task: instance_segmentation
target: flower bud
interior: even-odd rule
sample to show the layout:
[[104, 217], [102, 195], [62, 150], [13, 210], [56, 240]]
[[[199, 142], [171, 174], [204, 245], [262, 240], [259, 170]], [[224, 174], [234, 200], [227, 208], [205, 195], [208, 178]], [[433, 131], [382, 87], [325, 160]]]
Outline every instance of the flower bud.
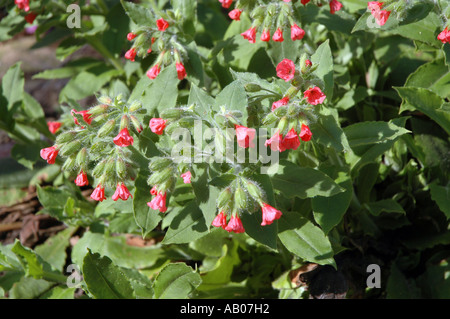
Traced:
[[107, 146], [108, 144], [103, 141], [99, 141], [91, 146], [90, 151], [93, 154], [101, 153]]
[[[264, 125], [269, 125], [275, 122], [279, 119], [275, 114], [274, 112], [270, 112], [263, 118], [262, 123]], [[277, 110], [276, 108], [275, 112]]]
[[[267, 9], [267, 13], [272, 16], [274, 16], [277, 12], [278, 11], [277, 8], [278, 6], [274, 3], [272, 3], [268, 5]], [[265, 12], [262, 13], [265, 14]], [[253, 15], [253, 12], [252, 13]]]
[[87, 165], [87, 150], [86, 148], [82, 148], [78, 153], [76, 157], [76, 162], [77, 166], [82, 167], [80, 168], [85, 168]]
[[60, 154], [64, 156], [69, 156], [73, 154], [79, 150], [81, 146], [81, 142], [79, 140], [75, 140], [73, 141], [68, 143], [62, 146], [60, 150]]
[[219, 209], [220, 210], [226, 206], [227, 206], [232, 197], [231, 187], [226, 187], [219, 195], [217, 201], [217, 206]]
[[116, 162], [116, 171], [117, 175], [121, 180], [125, 179], [127, 171], [125, 162], [122, 158], [118, 158]]
[[129, 111], [132, 112], [134, 112], [138, 110], [142, 107], [142, 103], [138, 101], [134, 101], [129, 107]]
[[243, 187], [238, 186], [234, 194], [234, 201], [237, 209], [245, 209], [247, 206], [247, 197], [245, 191], [241, 188]]
[[285, 107], [279, 107], [275, 109], [274, 108], [273, 112], [277, 117], [281, 117], [286, 115], [287, 113], [287, 108]]
[[259, 203], [262, 201], [262, 193], [261, 189], [253, 182], [248, 180], [246, 182], [247, 189], [249, 194]]
[[277, 127], [278, 127], [280, 133], [283, 134], [283, 132], [287, 129], [288, 125], [288, 119], [285, 117], [283, 117], [279, 122]]
[[162, 117], [160, 118], [169, 119], [177, 119], [181, 117], [185, 112], [183, 109], [179, 108], [170, 108], [172, 109], [163, 110], [160, 115]]
[[164, 40], [161, 38], [160, 37], [157, 41], [157, 47], [160, 52], [163, 53], [165, 46]]
[[71, 156], [73, 157], [68, 157], [65, 161], [62, 167], [63, 170], [66, 171], [70, 171], [74, 169], [76, 165], [76, 161], [75, 157]]
[[113, 119], [108, 121], [98, 130], [97, 136], [99, 137], [103, 137], [107, 136], [114, 130], [115, 126], [115, 120]]
[[108, 116], [108, 114], [101, 114], [97, 116], [92, 120], [96, 123], [100, 123], [104, 121]]
[[171, 177], [173, 177], [173, 168], [171, 167], [169, 167], [161, 171], [157, 171], [155, 172], [148, 178], [147, 183], [150, 185], [159, 185], [165, 182]]
[[97, 177], [97, 178], [101, 176], [102, 175], [107, 161], [105, 160], [103, 160], [97, 164], [93, 170], [93, 173], [92, 171], [93, 176]]
[[149, 169], [153, 171], [158, 171], [163, 169], [166, 168], [173, 163], [171, 159], [166, 157], [155, 157], [157, 158], [153, 158], [149, 165]]
[[257, 92], [261, 90], [262, 89], [260, 85], [253, 83], [248, 83], [244, 85], [244, 89], [248, 92]]
[[108, 107], [108, 105], [104, 104], [100, 104], [96, 106], [95, 106], [90, 109], [89, 110], [89, 114], [93, 115], [91, 116], [96, 116], [102, 114], [103, 114], [107, 111]]
[[136, 130], [138, 133], [142, 132], [143, 128], [143, 126], [139, 120], [134, 116], [133, 115], [129, 115], [129, 117], [131, 121], [133, 126]]
[[116, 162], [115, 158], [109, 158], [111, 159], [107, 160], [106, 165], [105, 163], [104, 173], [108, 179], [114, 175], [116, 166]]
[[288, 107], [287, 116], [292, 117], [296, 115], [297, 115], [298, 111], [297, 106], [293, 104], [290, 104]]
[[55, 144], [59, 145], [61, 144], [68, 143], [66, 142], [72, 141], [76, 134], [76, 132], [72, 131], [66, 131], [68, 132], [64, 132], [58, 135], [56, 138]]
[[128, 128], [129, 126], [130, 119], [129, 118], [127, 115], [123, 115], [120, 122], [120, 126], [119, 131], [123, 130], [124, 128]]
[[112, 99], [110, 97], [106, 96], [102, 96], [98, 98], [98, 101], [103, 104], [110, 104], [112, 103]]

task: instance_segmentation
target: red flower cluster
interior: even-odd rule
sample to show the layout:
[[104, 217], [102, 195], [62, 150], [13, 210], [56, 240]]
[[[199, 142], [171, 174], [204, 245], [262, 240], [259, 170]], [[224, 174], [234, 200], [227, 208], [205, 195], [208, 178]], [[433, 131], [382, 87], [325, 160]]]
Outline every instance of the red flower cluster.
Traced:
[[305, 142], [310, 141], [312, 136], [312, 134], [309, 128], [306, 124], [302, 124], [300, 133], [297, 133], [293, 127], [283, 138], [282, 134], [277, 130], [273, 136], [265, 142], [265, 147], [270, 146], [272, 151], [277, 151], [282, 152], [291, 149], [296, 150], [300, 145], [300, 139]]
[[155, 186], [151, 189], [150, 193], [153, 195], [157, 195], [149, 202], [147, 202], [147, 204], [150, 208], [154, 210], [158, 210], [163, 213], [167, 211], [166, 202], [166, 192], [162, 192], [157, 190], [156, 186]]
[[368, 3], [368, 8], [371, 12], [372, 15], [375, 19], [378, 25], [383, 26], [387, 21], [390, 15], [391, 11], [383, 10], [381, 10], [382, 6], [383, 6], [384, 2], [375, 1], [371, 1], [369, 2]]

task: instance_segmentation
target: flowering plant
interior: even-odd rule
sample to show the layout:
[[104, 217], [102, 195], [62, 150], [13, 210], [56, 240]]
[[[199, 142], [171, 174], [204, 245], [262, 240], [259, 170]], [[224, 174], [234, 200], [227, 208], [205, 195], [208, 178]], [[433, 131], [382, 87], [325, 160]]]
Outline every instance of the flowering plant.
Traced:
[[[29, 24], [36, 26], [35, 35], [38, 47], [57, 43], [56, 56], [68, 64], [33, 75], [37, 79], [70, 78], [59, 94], [59, 118], [48, 120], [38, 101], [24, 90], [24, 75], [19, 62], [11, 67], [3, 77], [0, 101], [0, 125], [16, 142], [11, 155], [30, 170], [40, 167], [52, 177], [36, 186], [42, 214], [48, 214], [68, 227], [58, 235], [58, 245], [49, 241], [31, 249], [18, 242], [0, 249], [0, 272], [18, 272], [16, 287], [0, 281], [0, 291], [21, 299], [20, 287], [40, 283], [31, 297], [73, 297], [75, 291], [91, 298], [233, 298], [240, 295], [253, 298], [402, 297], [394, 287], [401, 282], [413, 283], [420, 297], [441, 297], [445, 289], [430, 291], [425, 279], [448, 270], [448, 255], [434, 246], [448, 243], [449, 194], [449, 145], [450, 4], [446, 1], [245, 0], [108, 1], [97, 0], [79, 7], [79, 27], [69, 28], [69, 20], [78, 18], [69, 14], [63, 1], [14, 0], [0, 26], [9, 32], [0, 36], [6, 41]], [[374, 263], [386, 268], [381, 286], [366, 290], [366, 267]], [[334, 278], [331, 290], [318, 289], [317, 277], [329, 273]], [[82, 278], [69, 284], [64, 271], [69, 264], [75, 265]], [[93, 49], [99, 57], [70, 58], [86, 45]], [[129, 244], [130, 235], [142, 241], [138, 247]], [[98, 280], [97, 272], [104, 275], [103, 281]], [[91, 97], [90, 105], [82, 100]]]

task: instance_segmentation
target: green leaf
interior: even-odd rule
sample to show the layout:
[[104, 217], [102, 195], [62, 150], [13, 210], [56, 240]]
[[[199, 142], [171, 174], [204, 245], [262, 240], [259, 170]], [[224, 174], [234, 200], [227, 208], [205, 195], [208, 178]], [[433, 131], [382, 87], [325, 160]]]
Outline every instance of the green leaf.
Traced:
[[176, 106], [177, 99], [178, 95], [178, 85], [179, 81], [177, 75], [174, 63], [169, 66], [165, 67], [155, 79], [151, 80], [152, 81], [151, 85], [144, 90], [144, 95], [142, 99], [142, 103], [143, 107], [147, 110], [148, 114], [152, 114], [156, 108], [160, 111], [166, 108], [172, 108]]
[[20, 241], [16, 240], [15, 244], [11, 249], [12, 253], [13, 251], [19, 259], [25, 271], [26, 276], [30, 276], [36, 279], [41, 279], [44, 274], [44, 268], [43, 264], [41, 260], [39, 260], [38, 255], [30, 249], [25, 247], [21, 245]]
[[448, 221], [450, 218], [450, 188], [447, 184], [447, 186], [436, 185], [438, 184], [435, 182], [430, 184], [430, 191], [432, 199], [438, 204], [440, 210], [444, 213]]
[[135, 3], [123, 0], [120, 1], [126, 13], [135, 24], [139, 26], [149, 26], [154, 27], [155, 25], [155, 18], [151, 11], [143, 6]]
[[413, 73], [409, 76], [405, 84], [405, 87], [417, 87], [426, 88], [432, 91], [437, 94], [442, 98], [446, 98], [450, 97], [450, 72], [448, 67], [445, 63], [444, 59], [439, 59], [422, 65]]
[[213, 104], [214, 106], [214, 98], [212, 97], [205, 91], [194, 84], [192, 84], [191, 87], [189, 95], [188, 104], [189, 105], [194, 104], [197, 106], [195, 110], [204, 118], [206, 118], [210, 113], [210, 109]]
[[407, 279], [404, 274], [400, 271], [395, 263], [393, 263], [390, 270], [390, 274], [388, 279], [386, 288], [387, 294], [386, 299], [417, 299], [420, 295], [420, 291], [415, 285], [413, 281]]
[[[344, 128], [344, 132], [347, 137], [350, 146], [356, 153], [360, 154], [358, 147], [362, 146], [366, 146], [372, 144], [378, 144], [388, 140], [394, 140], [400, 136], [409, 132], [409, 131], [402, 127], [400, 127], [391, 122], [378, 122], [374, 121], [372, 122], [362, 122], [350, 125]], [[361, 150], [366, 150], [366, 148]]]
[[314, 65], [318, 65], [317, 69], [314, 72], [320, 79], [324, 81], [325, 87], [323, 92], [327, 96], [327, 100], [330, 101], [332, 100], [334, 83], [333, 76], [333, 57], [329, 43], [329, 40], [327, 40], [319, 46], [316, 51], [311, 57], [311, 61]]
[[248, 105], [246, 92], [243, 87], [239, 81], [234, 81], [226, 86], [216, 97], [215, 104], [213, 104], [217, 107], [225, 106], [227, 110], [234, 110], [239, 111], [243, 115], [240, 119], [243, 125], [246, 125], [248, 113], [247, 112], [247, 105]]
[[90, 58], [81, 58], [76, 60], [68, 62], [64, 67], [54, 69], [46, 70], [34, 75], [32, 79], [58, 79], [71, 77], [75, 76], [82, 71], [86, 71], [93, 67], [98, 67], [102, 62], [98, 60]]
[[83, 261], [83, 266], [82, 271], [84, 280], [89, 291], [96, 299], [132, 299], [134, 296], [134, 292], [128, 279], [124, 274], [119, 267], [114, 264], [107, 256], [102, 257], [97, 253], [93, 254], [89, 250]]
[[351, 150], [346, 136], [338, 121], [338, 115], [336, 110], [326, 108], [322, 108], [321, 113], [317, 122], [312, 123], [310, 126], [311, 131], [313, 134], [313, 140], [327, 147], [332, 147], [338, 152], [347, 151]]
[[71, 288], [55, 287], [41, 296], [40, 299], [74, 299], [74, 295], [76, 288]]
[[175, 244], [188, 243], [197, 239], [207, 234], [208, 228], [205, 222], [204, 216], [202, 212], [198, 206], [196, 201], [191, 201], [174, 217], [166, 234], [162, 242], [164, 244]]
[[2, 79], [2, 89], [3, 95], [7, 101], [7, 108], [10, 112], [15, 104], [22, 100], [24, 91], [24, 78], [23, 73], [21, 69], [21, 63], [19, 62], [9, 68], [5, 74]]
[[295, 213], [286, 213], [279, 221], [279, 225], [286, 229], [280, 232], [278, 236], [283, 244], [290, 252], [306, 261], [313, 262], [323, 265], [329, 264], [335, 267], [337, 266], [333, 257], [334, 253], [330, 242], [321, 229], [306, 219]]
[[27, 144], [18, 143], [13, 146], [11, 151], [11, 155], [16, 161], [24, 166], [29, 169], [33, 169], [35, 163], [39, 160], [40, 156], [39, 157], [39, 152], [41, 148], [39, 144], [31, 144], [33, 145]]
[[183, 263], [172, 263], [164, 267], [155, 279], [153, 286], [156, 299], [183, 299], [188, 297], [191, 292], [192, 292], [201, 284], [202, 280], [198, 273], [194, 272], [192, 268]]
[[22, 277], [12, 288], [9, 292], [9, 297], [12, 299], [32, 299], [36, 298], [40, 296], [44, 293], [49, 290], [54, 283], [41, 279], [37, 279], [30, 277]]
[[280, 164], [277, 173], [270, 177], [274, 188], [279, 191], [285, 196], [289, 198], [295, 197], [304, 198], [309, 198], [317, 196], [333, 196], [343, 191], [343, 189], [336, 184], [331, 178], [320, 171], [307, 167], [300, 167], [290, 162], [284, 161], [280, 161]]
[[403, 207], [394, 200], [392, 199], [384, 199], [386, 200], [382, 200], [375, 202], [368, 203], [364, 204], [364, 205], [371, 214], [375, 216], [379, 216], [382, 212], [389, 213], [396, 213], [405, 214]]

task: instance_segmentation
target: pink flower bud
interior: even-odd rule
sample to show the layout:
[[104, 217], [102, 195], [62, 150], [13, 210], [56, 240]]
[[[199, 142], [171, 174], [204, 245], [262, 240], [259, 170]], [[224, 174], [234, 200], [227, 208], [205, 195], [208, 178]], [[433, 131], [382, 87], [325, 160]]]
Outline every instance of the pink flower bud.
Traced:
[[226, 216], [224, 212], [222, 210], [215, 218], [212, 223], [213, 226], [216, 227], [222, 227], [224, 230], [227, 225]]
[[245, 232], [242, 222], [239, 217], [238, 215], [232, 215], [228, 224], [224, 229], [229, 232], [241, 233]]
[[283, 33], [281, 29], [282, 28], [278, 28], [273, 35], [272, 40], [276, 42], [282, 42], [284, 41], [283, 34]]
[[190, 171], [188, 171], [182, 174], [181, 175], [182, 179], [183, 177], [183, 181], [186, 185], [187, 184], [191, 183], [191, 179], [192, 175]]
[[233, 20], [240, 21], [240, 16], [242, 12], [242, 10], [236, 9], [233, 10], [228, 13], [229, 17]]
[[248, 128], [244, 126], [240, 125], [235, 125], [235, 128], [238, 145], [241, 147], [246, 148], [248, 147], [253, 148], [255, 147], [254, 140], [256, 134], [256, 130], [252, 128]]
[[243, 38], [247, 40], [251, 43], [255, 43], [256, 37], [256, 28], [252, 27], [246, 31], [240, 34], [244, 37]]
[[130, 145], [133, 145], [134, 140], [132, 136], [131, 137], [128, 130], [125, 126], [113, 140], [114, 143], [118, 146], [122, 147], [126, 147]]
[[132, 197], [132, 196], [128, 189], [124, 184], [120, 182], [120, 183], [117, 184], [117, 187], [115, 192], [112, 197], [113, 200], [116, 201], [120, 198], [121, 199], [125, 201], [130, 197]]
[[159, 192], [151, 201], [146, 204], [151, 208], [155, 210], [159, 210], [161, 212], [165, 212], [167, 211], [166, 202], [166, 193]]
[[295, 131], [293, 127], [284, 137], [281, 143], [281, 148], [285, 150], [287, 150], [291, 149], [296, 150], [300, 145], [300, 140], [298, 135], [296, 131]]
[[127, 34], [127, 39], [128, 41], [132, 41], [136, 36], [137, 35], [132, 32], [131, 32]]
[[263, 203], [265, 204], [261, 207], [262, 211], [262, 221], [261, 225], [263, 226], [272, 224], [273, 222], [274, 221], [278, 219], [282, 216], [282, 212], [267, 204], [267, 203]]
[[305, 64], [305, 66], [309, 67], [312, 66], [312, 62], [308, 59], [306, 59]]
[[42, 159], [46, 160], [48, 164], [54, 164], [59, 151], [56, 147], [57, 146], [52, 146], [40, 150], [40, 155]]
[[150, 127], [152, 132], [158, 134], [158, 135], [162, 135], [164, 130], [165, 129], [167, 120], [165, 120], [161, 118], [152, 118], [149, 123], [149, 127]]
[[305, 142], [310, 141], [312, 137], [312, 133], [307, 125], [303, 124], [301, 126], [301, 131], [299, 135], [300, 139]]
[[53, 134], [55, 134], [60, 128], [62, 124], [62, 122], [52, 121], [48, 121], [47, 124], [49, 131]]
[[288, 59], [284, 59], [278, 64], [276, 68], [277, 74], [278, 77], [285, 80], [287, 82], [293, 79], [294, 77], [295, 71], [295, 67], [294, 62]]
[[126, 52], [124, 57], [129, 60], [133, 62], [135, 61], [136, 53], [137, 53], [135, 48], [132, 48], [130, 49]]
[[159, 31], [164, 31], [169, 27], [169, 23], [165, 20], [162, 18], [161, 18], [156, 21], [156, 24]]
[[330, 13], [333, 14], [337, 11], [338, 11], [342, 8], [343, 4], [336, 0], [331, 0], [329, 4], [330, 8]]
[[153, 79], [155, 79], [158, 75], [160, 73], [161, 69], [159, 65], [155, 65], [148, 70], [146, 74], [148, 78]]
[[89, 185], [89, 180], [88, 182], [87, 174], [83, 171], [81, 171], [77, 176], [75, 180], [75, 184], [80, 187]]
[[104, 192], [104, 188], [103, 188], [100, 183], [94, 190], [90, 197], [94, 200], [102, 202], [100, 201], [102, 201], [106, 199]]
[[296, 24], [293, 24], [291, 27], [291, 38], [293, 41], [297, 40], [301, 40], [304, 36], [305, 35], [305, 31]]
[[176, 65], [177, 75], [179, 80], [183, 80], [186, 76], [186, 72], [185, 68], [183, 64], [179, 62], [177, 62]]
[[304, 92], [304, 98], [306, 98], [309, 104], [313, 105], [322, 104], [326, 97], [320, 89], [319, 87], [314, 87], [309, 89]]
[[279, 107], [286, 105], [289, 103], [289, 96], [286, 96], [281, 99], [277, 101], [275, 101], [272, 105], [272, 111], [273, 111]]
[[269, 29], [264, 29], [261, 35], [261, 38], [260, 39], [265, 42], [266, 42], [270, 41], [270, 37], [271, 38]]

